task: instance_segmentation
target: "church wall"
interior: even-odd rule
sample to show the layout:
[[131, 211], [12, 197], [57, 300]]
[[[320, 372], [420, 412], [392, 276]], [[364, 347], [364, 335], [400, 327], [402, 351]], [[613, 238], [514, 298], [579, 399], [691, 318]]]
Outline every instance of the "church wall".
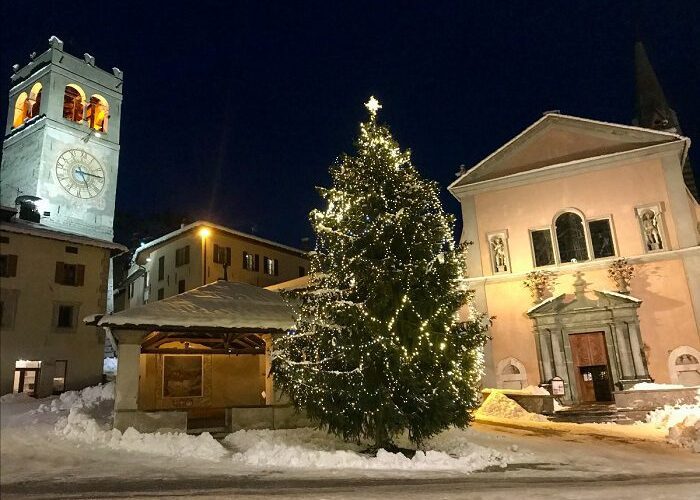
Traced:
[[[655, 158], [571, 176], [504, 189], [476, 193], [475, 204], [482, 267], [485, 275], [493, 274], [487, 233], [504, 229], [508, 230], [508, 242], [512, 272], [527, 272], [533, 269], [533, 259], [530, 244], [529, 230], [551, 226], [556, 213], [567, 208], [577, 208], [588, 219], [612, 215], [617, 254], [621, 256], [630, 256], [644, 254], [643, 241], [637, 217], [634, 210], [636, 206], [650, 203], [663, 202], [668, 208], [668, 202], [661, 162]], [[664, 219], [671, 248], [678, 248], [678, 242], [672, 218], [667, 213]]]
[[[15, 362], [22, 359], [42, 361], [41, 372], [40, 395], [45, 396], [51, 393], [56, 360], [67, 360], [66, 390], [77, 389], [100, 382], [102, 378], [102, 355], [104, 348], [104, 333], [101, 328], [83, 325], [82, 320], [87, 315], [105, 312], [106, 286], [110, 250], [40, 237], [3, 231], [1, 235], [9, 237], [9, 242], [2, 245], [2, 254], [18, 255], [16, 277], [2, 278], [1, 285], [4, 305], [10, 295], [16, 296], [13, 326], [2, 326], [0, 357], [2, 361], [0, 368], [0, 393], [12, 392]], [[84, 286], [68, 286], [55, 283], [56, 262], [81, 264], [85, 266]], [[58, 329], [55, 325], [57, 303], [76, 305], [75, 329]], [[66, 253], [66, 245], [78, 247], [78, 254]]]
[[[686, 281], [686, 277], [681, 260], [672, 258], [653, 262], [635, 263], [636, 275], [631, 284], [631, 295], [643, 301], [638, 310], [642, 339], [651, 377], [660, 383], [670, 383], [670, 375], [668, 371], [668, 354], [677, 347], [685, 344], [700, 350], [700, 338], [695, 327], [694, 315]], [[534, 304], [529, 292], [522, 284], [523, 277], [514, 277], [503, 281], [487, 282], [485, 287], [489, 314], [496, 317], [491, 330], [494, 367], [502, 360], [511, 357], [518, 359], [526, 367], [528, 384], [536, 385], [541, 382], [532, 321], [525, 313]], [[595, 269], [583, 269], [583, 278], [587, 283], [587, 290], [615, 290], [614, 286], [608, 277], [606, 267]], [[554, 295], [573, 292], [574, 269], [560, 268]]]

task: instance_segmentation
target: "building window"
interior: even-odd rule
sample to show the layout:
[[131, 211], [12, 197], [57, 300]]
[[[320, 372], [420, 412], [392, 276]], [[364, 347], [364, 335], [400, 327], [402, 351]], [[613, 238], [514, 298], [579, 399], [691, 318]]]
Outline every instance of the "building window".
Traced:
[[130, 282], [128, 288], [128, 297], [129, 299], [133, 298], [134, 294], [135, 284], [134, 282]]
[[75, 326], [75, 311], [76, 307], [73, 305], [61, 304], [57, 304], [57, 310], [55, 326], [62, 329], [73, 329]]
[[9, 244], [9, 237], [5, 236], [0, 236], [0, 243], [5, 244]]
[[176, 249], [176, 267], [180, 267], [180, 266], [189, 264], [190, 260], [190, 247], [189, 245]]
[[178, 294], [184, 293], [186, 290], [186, 283], [184, 279], [183, 280], [179, 280], [178, 285]]
[[66, 383], [67, 364], [67, 360], [56, 360], [55, 364], [55, 368], [53, 380], [53, 394], [55, 395], [63, 393], [65, 391]]
[[164, 279], [165, 261], [165, 256], [160, 256], [158, 262], [158, 281], [162, 281]]
[[264, 273], [268, 275], [277, 276], [279, 273], [279, 269], [278, 260], [266, 257], [264, 257], [263, 266], [264, 264]]
[[593, 258], [603, 258], [615, 256], [615, 251], [610, 220], [611, 219], [601, 219], [599, 220], [593, 220], [588, 222], [589, 230], [591, 239], [593, 254]]
[[19, 292], [19, 290], [9, 289], [2, 289], [0, 292], [0, 327], [4, 330], [11, 330], [14, 326], [15, 318], [15, 314]]
[[534, 230], [530, 230], [530, 235], [534, 259], [535, 267], [541, 267], [555, 264], [555, 258], [552, 243], [551, 229]]
[[80, 264], [70, 264], [62, 262], [56, 262], [55, 282], [62, 285], [73, 286], [84, 286], [85, 266]]
[[78, 247], [70, 246], [66, 246], [65, 249], [66, 253], [77, 254], [78, 254]]
[[214, 244], [214, 249], [213, 262], [215, 263], [229, 265], [231, 264], [231, 247], [224, 247]]
[[299, 277], [302, 277], [306, 275], [306, 268], [303, 266], [299, 266], [298, 269], [298, 273]]
[[16, 128], [22, 125], [27, 116], [27, 110], [28, 104], [27, 102], [28, 96], [26, 92], [22, 92], [18, 97], [15, 103], [13, 124], [13, 128]]
[[585, 261], [589, 259], [584, 225], [582, 217], [575, 213], [571, 212], [564, 212], [557, 217], [555, 221], [555, 229], [557, 244], [559, 252], [560, 262], [565, 263], [570, 262]]
[[13, 391], [15, 393], [24, 393], [32, 397], [36, 396], [36, 390], [40, 380], [41, 361], [19, 360], [15, 364]]
[[164, 288], [159, 288], [157, 292], [157, 300], [163, 300], [164, 298]]
[[0, 255], [0, 276], [5, 278], [10, 277], [15, 277], [17, 270], [17, 263], [18, 255]]
[[63, 116], [66, 119], [75, 122], [82, 122], [84, 112], [85, 94], [81, 88], [74, 84], [70, 84], [65, 87], [64, 95]]
[[246, 252], [243, 252], [243, 269], [256, 272], [259, 271], [259, 254], [250, 254]]
[[106, 99], [99, 95], [92, 95], [86, 109], [86, 118], [90, 128], [99, 132], [107, 132], [107, 122], [109, 114], [109, 107]]

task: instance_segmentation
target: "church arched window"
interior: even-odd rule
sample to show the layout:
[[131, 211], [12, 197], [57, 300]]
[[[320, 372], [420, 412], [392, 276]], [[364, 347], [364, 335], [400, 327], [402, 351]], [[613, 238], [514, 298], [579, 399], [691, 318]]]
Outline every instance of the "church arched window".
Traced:
[[14, 110], [13, 127], [14, 128], [18, 127], [23, 124], [27, 114], [27, 102], [28, 96], [26, 92], [22, 92], [18, 97], [16, 101]]
[[585, 228], [583, 218], [577, 213], [570, 211], [566, 211], [557, 216], [554, 223], [558, 250], [561, 263], [581, 261], [585, 261], [589, 259]]
[[101, 132], [107, 132], [107, 123], [109, 111], [108, 103], [106, 99], [99, 95], [93, 95], [91, 97], [86, 110], [86, 118], [90, 127], [95, 130]]
[[78, 86], [74, 84], [70, 84], [65, 87], [64, 96], [63, 117], [71, 121], [78, 122], [82, 122], [84, 111], [85, 95], [82, 89]]
[[41, 99], [42, 91], [43, 87], [40, 82], [36, 82], [31, 89], [28, 99], [28, 118], [34, 117], [40, 115]]

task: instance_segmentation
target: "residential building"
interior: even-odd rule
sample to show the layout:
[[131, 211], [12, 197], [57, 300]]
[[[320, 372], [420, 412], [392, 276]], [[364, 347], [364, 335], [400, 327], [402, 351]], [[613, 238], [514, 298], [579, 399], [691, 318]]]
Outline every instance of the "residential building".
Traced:
[[308, 260], [304, 251], [205, 221], [196, 221], [139, 247], [134, 254], [129, 275], [123, 285], [127, 295], [125, 302], [127, 308], [163, 299], [221, 279], [264, 287], [306, 275], [308, 268]]
[[104, 329], [85, 325], [82, 320], [86, 316], [105, 312], [110, 256], [117, 252], [126, 251], [125, 247], [111, 242], [59, 231], [40, 224], [13, 218], [14, 210], [4, 208], [0, 232], [0, 393], [21, 392], [40, 397], [81, 388], [101, 382], [104, 345]]

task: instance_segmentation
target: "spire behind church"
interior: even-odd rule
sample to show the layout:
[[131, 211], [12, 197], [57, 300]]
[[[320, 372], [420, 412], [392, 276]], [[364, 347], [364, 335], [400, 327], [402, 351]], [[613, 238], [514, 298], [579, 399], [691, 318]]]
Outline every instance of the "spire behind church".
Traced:
[[[633, 124], [641, 127], [670, 132], [682, 135], [682, 131], [675, 111], [670, 107], [657, 76], [652, 66], [642, 42], [638, 40], [635, 45], [635, 71], [636, 93], [636, 116]], [[687, 157], [683, 168], [684, 181], [695, 198], [698, 199], [698, 193], [690, 161]]]

